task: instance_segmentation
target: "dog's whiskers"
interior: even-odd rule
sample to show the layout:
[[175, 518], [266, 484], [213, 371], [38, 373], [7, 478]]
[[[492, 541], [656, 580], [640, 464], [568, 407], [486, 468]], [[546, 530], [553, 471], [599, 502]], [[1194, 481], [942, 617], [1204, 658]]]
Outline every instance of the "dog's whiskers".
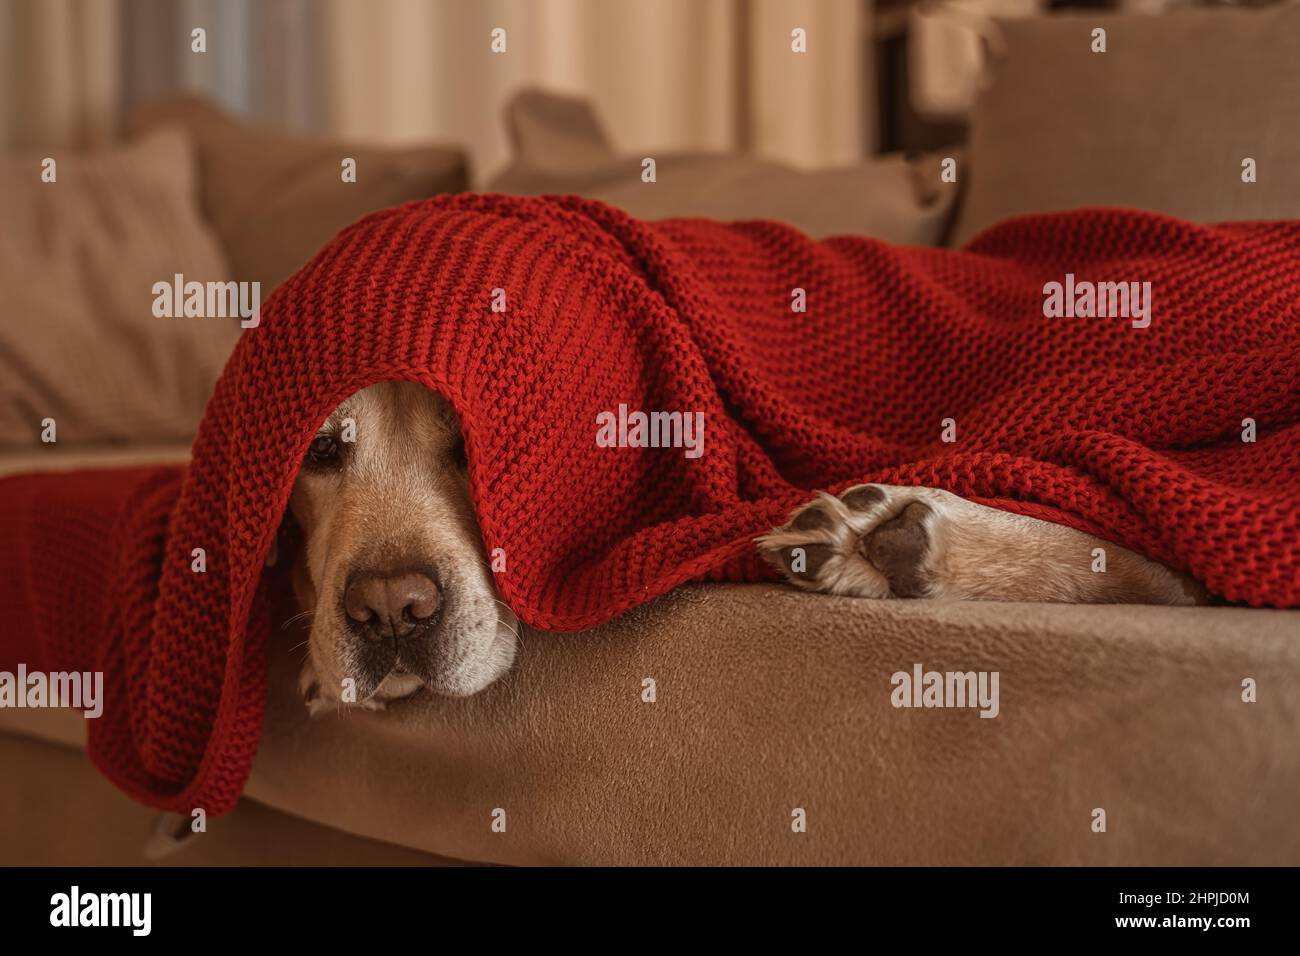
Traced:
[[290, 626], [299, 621], [312, 616], [316, 613], [314, 608], [297, 613], [289, 618], [282, 624], [282, 630], [288, 629]]
[[[509, 623], [498, 616], [497, 624], [504, 626], [513, 634], [516, 640], [516, 653], [522, 655], [524, 648], [524, 643], [522, 640], [522, 624], [518, 627], [511, 626]], [[494, 599], [496, 603], [507, 610], [513, 615], [513, 611], [502, 601], [498, 599]]]

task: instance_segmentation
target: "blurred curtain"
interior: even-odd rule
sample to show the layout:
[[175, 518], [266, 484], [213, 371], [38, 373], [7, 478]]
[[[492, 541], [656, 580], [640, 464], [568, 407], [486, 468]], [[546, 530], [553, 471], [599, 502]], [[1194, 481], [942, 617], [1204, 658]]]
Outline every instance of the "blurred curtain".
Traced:
[[0, 5], [0, 80], [3, 84], [0, 100], [0, 143], [6, 146], [79, 145], [107, 140], [116, 130], [120, 92], [118, 33], [117, 27], [120, 10], [117, 0], [4, 0]]
[[[447, 135], [470, 145], [478, 174], [494, 171], [509, 155], [500, 118], [502, 104], [521, 86], [530, 85], [591, 98], [614, 143], [621, 148], [669, 150], [751, 148], [766, 156], [809, 167], [855, 163], [872, 149], [867, 135], [873, 130], [868, 0], [376, 0], [361, 5], [350, 0], [326, 0], [321, 4], [324, 109], [327, 127], [352, 135], [413, 140]], [[506, 31], [506, 53], [490, 51], [491, 32], [499, 27]], [[791, 52], [793, 29], [807, 31], [807, 54]]]
[[[617, 148], [651, 151], [745, 149], [807, 167], [853, 163], [872, 151], [875, 125], [869, 0], [0, 0], [0, 51], [7, 76], [0, 100], [0, 135], [6, 145], [81, 145], [110, 137], [131, 105], [179, 89], [200, 89], [236, 113], [285, 128], [388, 141], [450, 140], [467, 148], [480, 182], [509, 159], [501, 108], [518, 89], [531, 85], [592, 99]], [[191, 31], [206, 29], [207, 53], [191, 52]], [[807, 53], [792, 53], [792, 30], [806, 30]], [[494, 28], [505, 29], [506, 51], [493, 54], [490, 45]]]
[[[740, 144], [766, 156], [810, 168], [854, 163], [875, 151], [876, 102], [872, 8], [871, 0], [746, 0], [748, 16], [744, 109], [753, 132], [749, 142]], [[798, 26], [807, 31], [807, 54], [791, 55], [791, 31]]]

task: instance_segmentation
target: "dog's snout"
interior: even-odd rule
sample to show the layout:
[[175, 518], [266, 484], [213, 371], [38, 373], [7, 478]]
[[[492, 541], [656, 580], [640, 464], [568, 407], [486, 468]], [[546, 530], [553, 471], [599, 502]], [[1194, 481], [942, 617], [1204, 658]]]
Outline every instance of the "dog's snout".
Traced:
[[343, 601], [345, 613], [356, 630], [373, 639], [379, 640], [392, 636], [398, 638], [405, 637], [429, 622], [437, 613], [443, 599], [436, 583], [429, 575], [419, 572], [404, 572], [395, 574], [361, 573], [351, 576], [345, 589]]

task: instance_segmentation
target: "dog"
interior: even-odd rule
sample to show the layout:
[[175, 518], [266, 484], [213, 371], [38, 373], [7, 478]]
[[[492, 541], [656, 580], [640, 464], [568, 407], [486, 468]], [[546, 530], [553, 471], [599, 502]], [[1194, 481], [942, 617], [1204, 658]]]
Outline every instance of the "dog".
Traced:
[[480, 535], [470, 495], [463, 440], [456, 414], [442, 396], [413, 383], [386, 382], [368, 387], [348, 398], [329, 417], [309, 445], [290, 495], [289, 510], [299, 540], [290, 573], [300, 610], [310, 618], [309, 653], [298, 684], [311, 713], [347, 702], [376, 710], [423, 687], [447, 696], [471, 696], [509, 670], [517, 652], [518, 620], [498, 595]]
[[[310, 444], [291, 493], [289, 511], [301, 541], [290, 572], [296, 597], [311, 626], [300, 688], [312, 713], [347, 703], [377, 710], [424, 687], [447, 696], [468, 696], [490, 685], [510, 668], [518, 651], [519, 623], [496, 589], [471, 501], [462, 433], [455, 412], [442, 396], [415, 383], [387, 382], [364, 388], [335, 409]], [[864, 598], [925, 598], [1043, 602], [1205, 604], [1208, 595], [1194, 580], [1123, 548], [1066, 527], [985, 507], [938, 489], [864, 484], [835, 495], [822, 493], [793, 512], [787, 523], [756, 539], [759, 552], [790, 584], [807, 591]], [[1095, 571], [1098, 552], [1105, 555], [1105, 574]]]

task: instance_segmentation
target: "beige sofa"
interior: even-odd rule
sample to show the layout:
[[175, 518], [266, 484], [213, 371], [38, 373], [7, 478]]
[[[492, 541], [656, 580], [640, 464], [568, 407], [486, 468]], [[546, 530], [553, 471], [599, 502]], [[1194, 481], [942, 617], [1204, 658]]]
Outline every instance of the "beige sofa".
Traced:
[[[447, 857], [510, 864], [1295, 864], [1300, 854], [1293, 804], [1300, 789], [1300, 645], [1297, 613], [1239, 610], [892, 602], [810, 597], [776, 586], [695, 586], [585, 633], [526, 635], [520, 665], [496, 686], [466, 701], [419, 696], [380, 714], [354, 712], [309, 720], [295, 691], [298, 633], [275, 631], [265, 729], [245, 800], [353, 834]], [[891, 706], [891, 675], [918, 663], [935, 670], [998, 670], [1000, 716], [982, 720], [974, 710], [901, 710]], [[84, 724], [74, 712], [17, 713], [44, 739], [79, 746]], [[27, 817], [65, 814], [85, 797], [42, 789], [28, 798]], [[241, 838], [243, 823], [221, 819], [191, 842], [195, 848]], [[296, 826], [264, 837], [293, 861], [305, 830]], [[39, 788], [31, 779], [10, 774], [0, 793]], [[1241, 702], [1241, 680], [1257, 680], [1259, 703]], [[1092, 832], [1095, 809], [1106, 811], [1106, 832]], [[791, 828], [796, 808], [806, 814], [806, 833]], [[643, 700], [644, 679], [655, 680], [655, 702]], [[505, 833], [491, 828], [498, 810], [505, 812]], [[149, 834], [136, 822], [139, 847]]]
[[[294, 691], [297, 633], [275, 628], [265, 731], [244, 801], [237, 811], [176, 848], [168, 862], [441, 862], [452, 859], [500, 863], [1035, 864], [1299, 864], [1300, 828], [1293, 814], [1300, 773], [1300, 611], [856, 601], [803, 595], [779, 586], [690, 586], [588, 633], [526, 635], [519, 664], [502, 682], [468, 701], [417, 697], [381, 714], [355, 712], [309, 721]], [[1277, 181], [1251, 193], [1197, 180], [1222, 166], [1164, 164], [1156, 174], [1161, 186], [1146, 197], [1079, 157], [1055, 194], [1046, 180], [1063, 176], [1059, 143], [1082, 123], [1117, 151], [1151, 110], [1124, 110], [1132, 90], [1089, 74], [1095, 64], [1071, 52], [1082, 22], [1068, 18], [1015, 27], [975, 118], [965, 197], [935, 192], [911, 171], [889, 187], [913, 190], [889, 215], [922, 214], [911, 226], [943, 242], [934, 212], [997, 217], [1061, 200], [1163, 206], [1167, 177], [1183, 175], [1178, 213], [1205, 220], [1261, 215], [1300, 216], [1292, 185]], [[1166, 64], [1164, 151], [1197, 148], [1215, 122], [1253, 130], [1252, 148], [1275, 164], [1300, 152], [1300, 125], [1280, 121], [1297, 102], [1287, 54], [1300, 40], [1300, 8], [1180, 14], [1153, 30], [1148, 22], [1103, 17], [1112, 38], [1133, 37], [1129, 56]], [[0, 845], [5, 862], [141, 863], [153, 819], [94, 776], [80, 756], [83, 724], [67, 712], [0, 711]], [[608, 175], [620, 162], [591, 132], [591, 117], [535, 98], [514, 112], [520, 161], [505, 183], [521, 190], [547, 143], [572, 134], [603, 151], [597, 162], [576, 162], [567, 181], [578, 191], [593, 167], [602, 170], [591, 194], [626, 188]], [[898, 709], [891, 704], [891, 675], [920, 664], [927, 670], [998, 671], [1001, 712], [989, 720], [968, 709]], [[91, 444], [7, 450], [0, 472], [76, 466], [110, 453]], [[1176, 81], [1208, 56], [1233, 59], [1223, 79], [1251, 94], [1187, 103]], [[185, 444], [156, 438], [152, 446], [112, 450], [118, 461], [183, 457]], [[806, 189], [796, 173], [764, 166], [766, 188]], [[191, 127], [214, 119], [192, 103], [161, 111]], [[916, 163], [888, 160], [852, 174], [896, 176]], [[1022, 188], [1010, 189], [992, 173], [1019, 163]], [[305, 250], [289, 250], [285, 232], [268, 275]], [[1028, 82], [1025, 63], [1036, 64], [1031, 92], [997, 78]], [[207, 208], [225, 205], [203, 177]], [[92, 811], [115, 826], [79, 824]], [[567, 175], [542, 156], [552, 182]], [[714, 183], [722, 159], [702, 163]]]

